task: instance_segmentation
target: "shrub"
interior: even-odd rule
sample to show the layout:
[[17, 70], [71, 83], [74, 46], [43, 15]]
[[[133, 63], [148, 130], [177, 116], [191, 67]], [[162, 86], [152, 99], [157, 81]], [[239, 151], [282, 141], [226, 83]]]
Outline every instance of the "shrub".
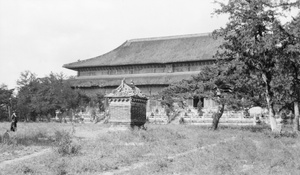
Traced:
[[182, 116], [179, 121], [179, 124], [184, 124], [185, 122], [184, 118]]
[[10, 137], [8, 129], [3, 135], [2, 137], [0, 134], [0, 143], [9, 144], [10, 144]]
[[74, 155], [78, 154], [81, 148], [81, 146], [75, 142], [72, 138], [71, 134], [69, 132], [63, 131], [56, 131], [55, 134], [55, 138], [56, 142], [57, 150], [58, 153], [63, 156], [70, 155]]

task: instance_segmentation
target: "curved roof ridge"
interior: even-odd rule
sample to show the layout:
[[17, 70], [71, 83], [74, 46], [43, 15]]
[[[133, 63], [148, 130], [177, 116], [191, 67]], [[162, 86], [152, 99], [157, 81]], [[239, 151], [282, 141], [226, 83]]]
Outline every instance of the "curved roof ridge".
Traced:
[[77, 62], [67, 63], [69, 64], [64, 64], [63, 67], [68, 68], [69, 65], [75, 64], [79, 62], [86, 62], [96, 59], [100, 57], [108, 54], [127, 44], [128, 42], [128, 40], [126, 40], [126, 41], [114, 49], [103, 54], [98, 56], [89, 58], [84, 60], [78, 60]]
[[135, 42], [150, 41], [165, 40], [174, 39], [187, 38], [196, 37], [205, 36], [209, 36], [213, 33], [200, 33], [196, 34], [191, 34], [181, 35], [169, 36], [155, 37], [143, 38], [131, 39], [127, 41], [129, 42]]

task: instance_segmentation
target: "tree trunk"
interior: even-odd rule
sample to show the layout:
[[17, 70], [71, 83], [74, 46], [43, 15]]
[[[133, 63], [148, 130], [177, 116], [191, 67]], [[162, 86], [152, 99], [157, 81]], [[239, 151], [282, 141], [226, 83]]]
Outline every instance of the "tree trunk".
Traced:
[[273, 104], [273, 93], [271, 91], [271, 85], [270, 87], [271, 79], [271, 74], [269, 73], [265, 73], [261, 75], [266, 85], [265, 91], [266, 95], [267, 109], [268, 107], [269, 115], [269, 119], [272, 132], [280, 132], [281, 130], [282, 129], [277, 127], [277, 123], [275, 118], [275, 114]]
[[294, 113], [293, 130], [294, 132], [298, 132], [300, 128], [299, 127], [299, 102], [298, 102], [300, 98], [299, 99], [300, 95], [298, 74], [299, 70], [298, 66], [294, 65], [293, 68], [294, 68], [293, 73], [294, 71], [293, 84], [293, 90], [295, 94], [296, 98], [296, 100], [294, 102]]
[[218, 106], [218, 111], [214, 113], [212, 117], [213, 117], [213, 119], [211, 129], [216, 130], [217, 130], [219, 122], [220, 119], [223, 114], [225, 105], [223, 104]]
[[294, 123], [293, 121], [294, 127], [293, 128], [294, 132], [300, 131], [299, 130], [299, 105], [298, 101], [295, 101], [294, 104], [294, 115], [295, 113], [294, 118]]
[[269, 116], [270, 124], [272, 132], [280, 132], [281, 130], [282, 129], [277, 126], [277, 122], [275, 116], [273, 108], [269, 108]]
[[9, 104], [8, 107], [8, 121], [11, 121], [11, 112]]

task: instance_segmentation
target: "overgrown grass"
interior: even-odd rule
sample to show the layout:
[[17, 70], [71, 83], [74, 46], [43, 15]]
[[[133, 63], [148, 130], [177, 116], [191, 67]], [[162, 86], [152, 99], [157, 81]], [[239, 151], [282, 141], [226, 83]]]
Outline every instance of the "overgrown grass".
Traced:
[[[8, 132], [8, 138], [3, 139], [3, 135], [7, 130], [11, 123], [5, 122], [7, 123], [0, 123], [0, 162], [3, 161], [8, 160], [19, 157], [34, 153], [41, 150], [49, 147], [62, 148], [58, 146], [59, 140], [59, 135], [63, 135], [65, 130], [71, 130], [72, 126], [70, 125], [54, 123], [18, 123], [18, 130], [15, 132]], [[73, 145], [69, 144], [71, 151], [77, 150]], [[67, 144], [60, 144], [63, 145], [69, 145]]]
[[[71, 130], [72, 126], [66, 124], [48, 123], [18, 123], [18, 127], [16, 132], [9, 132], [10, 143], [16, 145], [30, 146], [35, 145], [41, 146], [48, 145], [52, 143], [53, 143], [54, 139], [55, 132], [63, 130]], [[10, 125], [10, 123], [6, 122], [4, 123], [0, 123], [0, 143], [3, 141], [2, 137], [5, 132]]]
[[[23, 162], [16, 166], [13, 165], [6, 168], [2, 173], [17, 174], [99, 174], [120, 169], [125, 166], [130, 166], [137, 163], [148, 163], [142, 168], [133, 169], [123, 174], [300, 174], [300, 142], [297, 135], [293, 136], [283, 134], [281, 135], [275, 135], [271, 133], [269, 128], [265, 126], [247, 127], [222, 127], [217, 131], [211, 131], [204, 127], [185, 125], [149, 125], [147, 130], [110, 131], [99, 135], [96, 139], [84, 140], [75, 140], [71, 133], [71, 125], [53, 125], [52, 133], [61, 145], [61, 152], [37, 158], [29, 162]], [[76, 125], [76, 130], [83, 130], [96, 131], [108, 125], [85, 125]], [[180, 156], [175, 156], [191, 150], [196, 150], [190, 153]], [[61, 132], [62, 128], [68, 132]], [[60, 128], [60, 132], [54, 133]], [[71, 149], [79, 148], [75, 151]], [[227, 142], [221, 142], [227, 139]]]

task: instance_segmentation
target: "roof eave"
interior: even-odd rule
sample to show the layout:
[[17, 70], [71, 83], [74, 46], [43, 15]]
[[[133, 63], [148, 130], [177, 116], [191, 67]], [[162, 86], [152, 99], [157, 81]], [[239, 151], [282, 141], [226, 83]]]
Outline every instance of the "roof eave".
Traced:
[[134, 64], [127, 64], [111, 65], [95, 65], [79, 66], [71, 66], [68, 64], [63, 65], [63, 67], [69, 69], [77, 71], [78, 69], [82, 68], [86, 68], [103, 67], [113, 67], [124, 66], [141, 65], [158, 64], [167, 64], [180, 63], [193, 62], [197, 62], [201, 61], [199, 62], [210, 61], [214, 61], [217, 59], [211, 58], [203, 60], [188, 60], [184, 61], [170, 62], [152, 62], [148, 63]]

